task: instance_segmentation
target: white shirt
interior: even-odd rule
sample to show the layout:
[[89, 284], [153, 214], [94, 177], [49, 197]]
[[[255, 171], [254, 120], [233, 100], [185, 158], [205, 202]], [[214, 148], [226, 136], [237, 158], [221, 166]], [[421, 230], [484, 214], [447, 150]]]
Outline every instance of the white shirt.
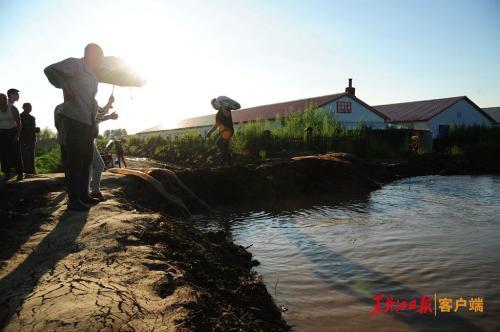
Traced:
[[11, 109], [12, 105], [8, 104], [6, 112], [0, 111], [0, 129], [12, 129], [17, 127], [17, 125], [13, 114]]

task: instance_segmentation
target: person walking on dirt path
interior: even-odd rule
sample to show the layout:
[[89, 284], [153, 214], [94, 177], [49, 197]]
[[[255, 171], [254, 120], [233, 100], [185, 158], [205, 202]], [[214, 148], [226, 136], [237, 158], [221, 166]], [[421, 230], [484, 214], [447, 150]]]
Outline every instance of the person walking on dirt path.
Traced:
[[60, 106], [58, 111], [62, 120], [65, 134], [65, 141], [61, 148], [65, 150], [65, 174], [68, 196], [68, 210], [83, 211], [89, 211], [89, 204], [94, 204], [100, 202], [88, 195], [89, 183], [89, 171], [93, 156], [93, 143], [97, 135], [96, 113], [98, 108], [95, 98], [98, 85], [96, 74], [104, 56], [102, 48], [96, 44], [88, 44], [85, 48], [83, 58], [70, 58], [48, 66], [44, 71], [50, 83], [56, 87], [63, 90], [64, 102]]
[[232, 162], [230, 150], [230, 141], [234, 133], [234, 128], [231, 111], [241, 108], [240, 104], [229, 98], [224, 96], [220, 96], [211, 100], [212, 107], [218, 111], [216, 114], [215, 123], [212, 128], [208, 131], [206, 136], [209, 137], [218, 127], [219, 133], [216, 143], [221, 153], [223, 164], [232, 165]]

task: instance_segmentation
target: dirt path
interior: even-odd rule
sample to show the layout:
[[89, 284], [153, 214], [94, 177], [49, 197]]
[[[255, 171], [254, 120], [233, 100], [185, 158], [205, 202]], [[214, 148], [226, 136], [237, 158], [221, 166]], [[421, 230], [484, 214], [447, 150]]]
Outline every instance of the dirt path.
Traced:
[[[265, 289], [250, 271], [251, 256], [241, 259], [242, 249], [224, 239], [211, 240], [161, 213], [137, 205], [124, 195], [123, 186], [138, 186], [137, 181], [121, 175], [106, 174], [104, 178], [104, 194], [110, 199], [95, 206], [87, 213], [66, 211], [61, 175], [41, 176], [10, 185], [2, 198], [2, 215], [0, 257], [0, 327], [7, 331], [31, 330], [35, 331], [60, 330], [172, 331], [197, 330], [225, 330], [226, 326], [241, 326], [253, 330], [249, 324], [255, 324], [255, 330], [267, 330], [267, 325], [281, 331], [285, 326]], [[218, 275], [226, 271], [215, 269], [208, 264], [215, 251], [225, 247], [232, 257], [216, 254], [218, 258], [245, 262], [233, 277], [224, 284], [213, 287], [203, 279], [224, 279]], [[231, 304], [231, 300], [218, 299], [219, 294], [226, 292], [235, 295], [245, 289], [251, 302], [261, 303], [263, 308], [248, 316], [248, 322], [238, 322], [235, 309], [243, 310], [247, 304]], [[262, 292], [252, 298], [251, 287], [257, 287]], [[264, 314], [268, 310], [265, 305], [270, 306], [272, 315]], [[12, 204], [6, 206], [6, 196]], [[268, 322], [258, 324], [269, 317]], [[225, 310], [228, 316], [222, 319]], [[216, 266], [225, 264], [217, 261]], [[245, 282], [242, 288], [239, 282]]]
[[[207, 204], [234, 203], [258, 199], [274, 199], [313, 192], [346, 192], [351, 188], [369, 191], [378, 186], [365, 173], [362, 167], [347, 160], [324, 156], [271, 162], [264, 165], [247, 165], [210, 169], [173, 171], [158, 169], [128, 172], [133, 175], [105, 173], [102, 181], [103, 191], [108, 200], [93, 207], [86, 213], [66, 211], [66, 196], [63, 190], [63, 176], [59, 174], [33, 177], [20, 182], [11, 182], [0, 191], [0, 327], [7, 331], [30, 330], [38, 331], [55, 330], [179, 331], [206, 330], [281, 331], [288, 327], [261, 280], [251, 269], [256, 263], [245, 249], [234, 244], [228, 234], [204, 234], [193, 228], [187, 220], [191, 211], [210, 208]], [[151, 160], [134, 160], [131, 167], [151, 166]], [[231, 185], [219, 186], [229, 180]], [[172, 215], [182, 216], [175, 220]]]
[[[127, 246], [120, 239], [127, 239], [135, 231], [138, 224], [157, 222], [163, 217], [156, 213], [142, 213], [135, 211], [123, 211], [123, 204], [112, 195], [113, 188], [104, 191], [111, 199], [92, 208], [89, 213], [65, 212], [65, 200], [60, 199], [62, 192], [50, 192], [46, 198], [54, 204], [33, 211], [29, 219], [34, 219], [46, 215], [50, 217], [19, 249], [2, 267], [0, 274], [0, 293], [2, 297], [2, 323], [7, 331], [30, 330], [53, 330], [58, 329], [99, 330], [105, 328], [124, 330], [175, 330], [176, 320], [182, 321], [187, 312], [180, 307], [171, 307], [180, 297], [188, 301], [195, 296], [187, 289], [177, 289], [174, 296], [162, 298], [154, 291], [156, 285], [164, 280], [175, 278], [176, 270], [165, 265], [164, 261], [158, 260], [155, 248], [147, 245]], [[163, 266], [163, 271], [152, 270], [148, 267]]]

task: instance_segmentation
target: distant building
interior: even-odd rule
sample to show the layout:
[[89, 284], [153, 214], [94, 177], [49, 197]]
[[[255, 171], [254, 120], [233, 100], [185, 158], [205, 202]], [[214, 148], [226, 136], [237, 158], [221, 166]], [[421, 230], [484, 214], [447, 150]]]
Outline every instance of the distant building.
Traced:
[[[451, 125], [480, 125], [489, 127], [498, 122], [499, 108], [485, 109], [480, 108], [466, 96], [409, 102], [376, 106], [372, 107], [361, 100], [355, 95], [355, 88], [351, 85], [353, 80], [349, 79], [349, 84], [345, 92], [323, 96], [253, 107], [231, 112], [235, 126], [259, 119], [274, 121], [276, 126], [282, 125], [275, 121], [279, 115], [282, 119], [292, 112], [301, 112], [309, 106], [318, 107], [331, 114], [344, 126], [348, 128], [356, 128], [362, 121], [365, 125], [378, 129], [383, 129], [389, 127], [412, 129], [427, 133], [428, 139], [436, 138], [446, 133]], [[157, 135], [174, 136], [189, 130], [199, 131], [203, 136], [215, 122], [215, 110], [212, 114], [181, 120], [177, 126], [170, 128], [156, 126], [138, 133], [139, 136]]]
[[500, 127], [500, 107], [491, 107], [489, 108], [483, 108], [482, 110], [490, 116], [494, 121], [494, 126], [499, 127]]
[[[371, 127], [376, 128], [385, 128], [388, 118], [380, 112], [367, 104], [355, 96], [355, 89], [352, 85], [352, 80], [349, 78], [349, 86], [345, 88], [345, 92], [323, 96], [253, 107], [239, 110], [232, 112], [233, 122], [237, 125], [242, 124], [259, 119], [275, 121], [278, 116], [283, 117], [292, 112], [301, 112], [309, 106], [321, 108], [327, 112], [334, 114], [340, 123], [346, 127], [351, 128], [356, 127], [362, 122]], [[212, 114], [183, 120], [174, 128], [164, 128], [159, 126], [153, 127], [138, 133], [139, 136], [145, 136], [153, 134], [175, 136], [187, 130], [198, 130], [203, 134], [211, 128], [215, 120], [215, 112]]]
[[470, 126], [477, 125], [491, 127], [495, 120], [486, 112], [480, 108], [466, 96], [419, 101], [373, 106], [376, 110], [383, 114], [388, 118], [388, 122], [391, 127], [430, 131], [433, 138], [438, 138], [442, 135], [446, 134], [451, 125], [461, 125]]

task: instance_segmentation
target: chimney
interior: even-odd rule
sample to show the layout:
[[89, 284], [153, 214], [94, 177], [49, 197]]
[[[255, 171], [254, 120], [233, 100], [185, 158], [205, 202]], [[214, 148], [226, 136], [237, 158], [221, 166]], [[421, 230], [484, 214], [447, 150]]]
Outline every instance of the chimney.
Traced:
[[345, 91], [348, 95], [355, 96], [355, 89], [356, 88], [352, 87], [352, 78], [349, 78], [349, 85], [350, 86], [346, 87]]

